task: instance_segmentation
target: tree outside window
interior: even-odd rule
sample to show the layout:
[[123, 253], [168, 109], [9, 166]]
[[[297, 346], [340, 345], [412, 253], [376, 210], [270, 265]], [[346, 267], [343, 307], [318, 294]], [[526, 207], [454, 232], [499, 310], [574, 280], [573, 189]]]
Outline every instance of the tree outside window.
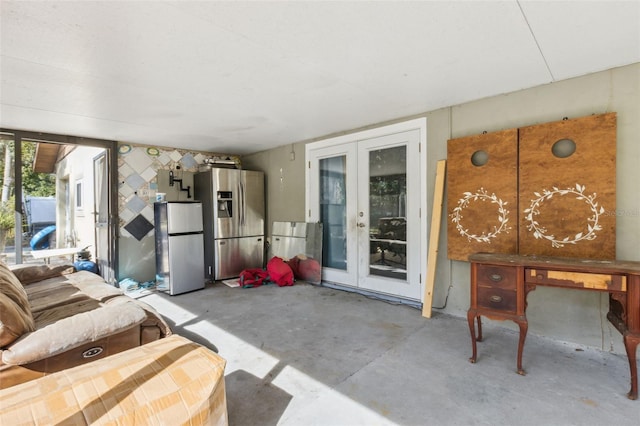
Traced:
[[[14, 236], [15, 224], [14, 197], [15, 191], [14, 162], [15, 154], [14, 149], [13, 136], [3, 134], [0, 139], [0, 173], [2, 189], [0, 200], [0, 253], [4, 252], [6, 242], [12, 240]], [[23, 189], [23, 196], [55, 196], [55, 175], [47, 173], [36, 173], [33, 169], [37, 144], [36, 142], [22, 141], [22, 150], [21, 169]]]

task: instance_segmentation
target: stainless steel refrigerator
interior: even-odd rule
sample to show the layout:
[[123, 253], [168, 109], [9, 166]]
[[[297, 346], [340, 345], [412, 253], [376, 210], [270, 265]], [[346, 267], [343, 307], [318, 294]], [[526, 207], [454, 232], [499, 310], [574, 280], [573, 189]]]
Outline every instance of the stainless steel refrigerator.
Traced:
[[155, 202], [154, 207], [155, 237], [156, 247], [156, 280], [158, 288], [166, 288], [171, 296], [204, 288], [206, 279], [203, 273], [204, 255], [203, 226], [203, 215], [202, 202]]
[[213, 168], [194, 175], [195, 198], [203, 202], [205, 275], [217, 280], [236, 277], [245, 269], [264, 267], [264, 218], [265, 214], [264, 177], [263, 172], [233, 169]]

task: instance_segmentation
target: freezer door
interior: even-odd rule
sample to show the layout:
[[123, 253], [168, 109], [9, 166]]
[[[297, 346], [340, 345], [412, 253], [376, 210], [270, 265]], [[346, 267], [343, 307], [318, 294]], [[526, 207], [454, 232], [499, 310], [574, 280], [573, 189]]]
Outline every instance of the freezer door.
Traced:
[[264, 239], [261, 235], [256, 237], [249, 237], [218, 240], [215, 241], [216, 252], [215, 261], [215, 280], [238, 277], [243, 270], [253, 268], [262, 268], [264, 263]]
[[167, 202], [167, 209], [168, 233], [171, 234], [187, 233], [192, 232], [201, 232], [203, 229], [203, 223], [202, 204], [199, 202]]
[[205, 284], [205, 278], [203, 272], [203, 263], [204, 259], [203, 246], [203, 235], [201, 234], [190, 234], [169, 236], [168, 240], [169, 280], [169, 291], [171, 295], [174, 295], [204, 288]]

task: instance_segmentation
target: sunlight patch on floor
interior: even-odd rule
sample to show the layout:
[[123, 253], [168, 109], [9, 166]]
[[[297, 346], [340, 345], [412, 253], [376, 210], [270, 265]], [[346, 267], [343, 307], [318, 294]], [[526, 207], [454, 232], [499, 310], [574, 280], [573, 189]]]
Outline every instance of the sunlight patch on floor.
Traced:
[[[385, 425], [390, 425], [394, 424], [379, 414], [365, 407], [291, 366], [285, 366], [270, 383], [292, 396], [291, 400], [280, 420], [279, 424], [332, 425], [340, 424]], [[227, 360], [226, 376], [237, 370], [243, 370], [261, 379], [265, 378], [268, 373], [274, 369], [278, 363], [278, 359], [205, 320], [185, 327], [188, 331], [195, 333], [207, 339], [219, 349], [219, 354]]]
[[281, 418], [279, 424], [303, 425], [396, 425], [380, 414], [351, 399], [342, 393], [332, 389], [293, 367], [286, 366], [271, 383], [293, 396], [291, 401]]
[[189, 311], [184, 309], [178, 305], [157, 294], [148, 294], [150, 295], [145, 295], [143, 300], [153, 306], [157, 311], [162, 313], [162, 315], [168, 318], [178, 326], [197, 318], [197, 315]]
[[242, 340], [205, 320], [183, 327], [188, 331], [199, 335], [207, 340], [218, 349], [218, 354], [224, 358], [227, 362], [225, 373], [227, 375], [237, 370], [243, 370], [263, 380], [267, 374], [278, 364], [279, 360], [256, 347]]

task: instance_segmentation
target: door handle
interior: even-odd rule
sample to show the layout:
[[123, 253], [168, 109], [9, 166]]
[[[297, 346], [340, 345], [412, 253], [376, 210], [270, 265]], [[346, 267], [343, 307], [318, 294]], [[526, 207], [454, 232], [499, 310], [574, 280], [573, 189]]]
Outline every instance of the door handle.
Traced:
[[240, 206], [239, 222], [241, 226], [245, 226], [245, 198], [244, 187], [242, 182], [240, 182], [239, 189], [239, 201], [241, 208]]
[[367, 225], [364, 223], [358, 223], [357, 226], [361, 228], [363, 228]]

